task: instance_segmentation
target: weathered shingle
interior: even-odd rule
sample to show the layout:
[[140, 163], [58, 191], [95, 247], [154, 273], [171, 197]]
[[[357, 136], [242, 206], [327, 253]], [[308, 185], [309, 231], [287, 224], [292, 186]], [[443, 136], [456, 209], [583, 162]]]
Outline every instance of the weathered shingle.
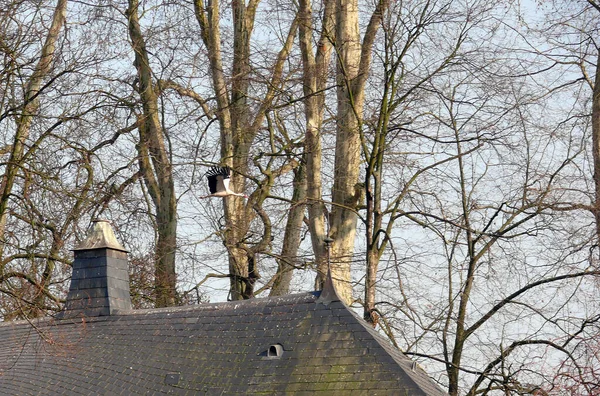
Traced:
[[[40, 321], [33, 326], [26, 322], [0, 324], [0, 393], [25, 395], [76, 394], [145, 394], [149, 393], [198, 394], [349, 394], [440, 395], [444, 393], [426, 374], [339, 301], [319, 302], [317, 293], [175, 308], [129, 311], [111, 316]], [[279, 356], [268, 357], [269, 346], [280, 350]]]

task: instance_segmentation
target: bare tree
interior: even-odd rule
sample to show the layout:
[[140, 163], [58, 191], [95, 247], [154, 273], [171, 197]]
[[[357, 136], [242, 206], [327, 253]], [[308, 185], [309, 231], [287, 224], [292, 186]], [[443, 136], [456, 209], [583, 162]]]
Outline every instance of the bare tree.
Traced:
[[[2, 114], [2, 118], [10, 116], [15, 118], [16, 129], [12, 143], [9, 149], [10, 156], [3, 174], [0, 186], [0, 256], [2, 256], [4, 235], [6, 226], [8, 206], [13, 187], [23, 159], [25, 144], [29, 136], [32, 121], [39, 109], [40, 94], [43, 87], [44, 80], [48, 78], [52, 68], [57, 43], [66, 19], [67, 0], [59, 0], [54, 10], [51, 24], [47, 32], [44, 43], [40, 50], [35, 69], [29, 77], [25, 86], [22, 101], [16, 108], [10, 108]], [[9, 59], [11, 54], [7, 52]]]
[[[396, 144], [401, 144], [401, 136], [410, 130], [410, 115], [402, 113], [402, 109], [418, 102], [418, 98], [429, 89], [429, 82], [439, 74], [446, 73], [446, 69], [455, 68], [460, 61], [455, 60], [460, 57], [461, 46], [469, 30], [476, 25], [477, 20], [459, 24], [453, 24], [455, 35], [451, 40], [448, 36], [448, 45], [424, 68], [412, 68], [406, 58], [421, 50], [418, 46], [422, 35], [428, 34], [429, 29], [433, 26], [442, 23], [447, 23], [445, 14], [450, 6], [449, 3], [439, 8], [427, 1], [405, 9], [400, 5], [392, 6], [385, 18], [383, 33], [383, 53], [380, 57], [382, 71], [378, 74], [383, 80], [379, 105], [375, 110], [373, 119], [366, 122], [360, 134], [362, 151], [366, 162], [364, 177], [364, 185], [366, 194], [365, 213], [361, 218], [365, 225], [366, 265], [364, 308], [364, 318], [373, 325], [377, 324], [376, 301], [378, 263], [389, 244], [396, 220], [401, 217], [399, 211], [413, 184], [421, 177], [426, 177], [428, 171], [435, 167], [460, 158], [460, 154], [442, 159], [415, 171], [395, 196], [384, 196], [384, 189], [388, 188], [383, 181], [384, 167], [398, 167], [398, 163], [387, 162], [386, 153]], [[389, 203], [384, 208], [384, 201]]]
[[299, 1], [300, 24], [299, 29], [299, 41], [303, 65], [303, 88], [306, 129], [305, 138], [305, 153], [307, 180], [307, 203], [311, 241], [317, 269], [317, 277], [316, 282], [317, 288], [321, 288], [327, 272], [327, 254], [325, 240], [327, 236], [326, 223], [326, 208], [323, 201], [322, 164], [322, 132], [325, 107], [325, 97], [328, 80], [328, 72], [333, 46], [335, 42], [335, 14], [337, 2], [332, 0], [323, 2], [322, 19], [316, 49], [312, 45], [314, 33], [318, 32], [317, 27], [313, 26], [313, 10], [310, 0]]
[[[60, 87], [75, 70], [74, 64], [65, 64], [59, 60], [65, 51], [60, 44], [66, 20], [67, 1], [58, 1], [53, 7], [46, 9], [44, 4], [34, 5], [17, 2], [7, 3], [0, 16], [4, 30], [0, 38], [3, 67], [0, 76], [0, 124], [5, 144], [1, 154], [8, 157], [2, 164], [2, 181], [0, 187], [0, 274], [1, 314], [4, 319], [34, 317], [60, 309], [61, 283], [54, 278], [64, 276], [63, 271], [69, 262], [64, 247], [65, 242], [72, 234], [72, 227], [79, 219], [85, 206], [84, 201], [90, 185], [86, 182], [78, 192], [73, 191], [74, 200], [54, 201], [55, 196], [65, 193], [58, 177], [65, 169], [57, 165], [56, 157], [48, 148], [53, 146], [52, 142], [60, 139], [60, 130], [89, 111], [85, 106], [48, 106], [46, 102], [55, 97]], [[64, 210], [59, 219], [51, 213], [52, 203]], [[31, 9], [35, 10], [36, 18], [22, 18]], [[82, 172], [89, 165], [81, 156]], [[74, 205], [67, 208], [62, 204], [66, 201]]]
[[[491, 2], [477, 2], [464, 9], [453, 3], [412, 2], [384, 23], [384, 48], [371, 75], [372, 92], [367, 104], [373, 115], [363, 120], [362, 146], [366, 161], [365, 182], [367, 201], [365, 217], [367, 272], [365, 288], [365, 319], [376, 322], [373, 311], [379, 312], [381, 329], [409, 354], [444, 363], [444, 381], [451, 393], [534, 392], [553, 377], [546, 373], [531, 376], [528, 370], [541, 350], [556, 357], [568, 353], [574, 341], [557, 323], [568, 322], [572, 328], [589, 328], [588, 317], [571, 317], [566, 307], [576, 308], [577, 298], [587, 295], [589, 284], [597, 275], [584, 256], [552, 247], [552, 243], [567, 247], [562, 228], [574, 219], [562, 210], [585, 206], [572, 199], [583, 151], [575, 131], [570, 134], [551, 124], [555, 119], [538, 118], [554, 103], [534, 79], [552, 69], [543, 57], [513, 58], [512, 54], [529, 46], [513, 31], [487, 25], [489, 13], [498, 5]], [[480, 39], [480, 25], [497, 38]], [[564, 298], [545, 298], [560, 289]], [[519, 282], [512, 282], [509, 274], [518, 273]], [[398, 32], [403, 40], [394, 39], [394, 22]], [[567, 229], [575, 230], [586, 221], [582, 220]], [[576, 251], [586, 244], [575, 244], [570, 247]], [[420, 329], [415, 336], [405, 329]], [[505, 43], [516, 45], [510, 51]], [[397, 284], [390, 282], [394, 272]]]
[[[218, 2], [211, 0], [204, 2], [196, 0], [194, 4], [195, 15], [200, 27], [202, 40], [207, 50], [216, 104], [215, 114], [219, 122], [220, 134], [221, 160], [223, 164], [231, 167], [234, 171], [231, 181], [232, 187], [238, 191], [246, 191], [249, 168], [250, 149], [282, 84], [284, 66], [292, 47], [298, 24], [296, 18], [292, 20], [281, 47], [270, 69], [272, 71], [261, 99], [254, 103], [248, 101], [251, 83], [250, 48], [257, 9], [259, 2], [253, 0], [247, 4], [243, 1], [235, 1], [230, 5], [233, 21], [233, 51], [230, 75], [231, 79], [227, 79], [221, 44], [221, 20]], [[260, 184], [247, 202], [238, 197], [224, 198], [224, 204], [226, 227], [223, 233], [223, 240], [229, 254], [230, 292], [230, 299], [240, 299], [249, 298], [254, 295], [254, 284], [258, 275], [255, 259], [257, 253], [266, 249], [271, 239], [271, 225], [267, 215], [260, 207], [269, 194], [273, 179], [283, 169], [275, 170], [264, 168]], [[256, 212], [263, 225], [263, 233], [260, 240], [250, 245], [245, 241], [252, 222], [255, 217]]]
[[158, 99], [147, 50], [140, 26], [138, 12], [139, 4], [138, 0], [129, 0], [126, 15], [128, 19], [129, 34], [135, 55], [135, 63], [139, 80], [138, 90], [142, 107], [142, 112], [138, 117], [137, 124], [140, 138], [137, 146], [140, 171], [155, 208], [157, 235], [155, 257], [155, 281], [156, 307], [176, 305], [176, 283], [175, 262], [177, 219], [177, 206], [176, 202], [171, 159], [165, 140], [165, 134], [160, 122], [159, 113]]
[[[584, 154], [588, 156], [590, 165], [583, 168], [578, 178], [580, 182], [570, 187], [571, 194], [566, 195], [560, 204], [552, 206], [556, 210], [573, 212], [574, 216], [585, 217], [585, 211], [590, 213], [594, 216], [595, 231], [593, 236], [579, 243], [591, 251], [587, 261], [592, 268], [598, 270], [598, 246], [600, 238], [600, 44], [598, 40], [598, 18], [600, 11], [600, 4], [595, 0], [582, 0], [570, 2], [558, 0], [544, 2], [539, 11], [545, 18], [534, 27], [543, 44], [539, 45], [532, 44], [532, 51], [548, 60], [554, 69], [559, 69], [557, 83], [548, 87], [548, 94], [563, 98], [576, 97], [575, 103], [566, 100], [561, 108], [563, 111], [558, 118], [557, 130], [571, 130], [582, 136]], [[544, 386], [544, 390], [550, 393], [559, 392], [574, 394], [592, 394], [597, 392], [598, 373], [594, 368], [598, 364], [597, 341], [599, 332], [597, 311], [588, 311], [581, 324], [575, 331], [558, 339], [562, 348], [561, 365], [548, 385]], [[585, 285], [586, 291], [597, 294], [597, 276], [595, 282]], [[583, 227], [578, 232], [582, 232], [587, 228]], [[586, 183], [589, 179], [591, 187]]]
[[370, 69], [373, 45], [384, 14], [389, 4], [387, 0], [378, 1], [370, 19], [361, 42], [358, 24], [358, 2], [342, 0], [337, 2], [336, 14], [336, 42], [335, 49], [337, 60], [337, 120], [334, 177], [332, 197], [331, 226], [330, 230], [333, 241], [331, 252], [331, 273], [341, 297], [348, 304], [352, 303], [351, 265], [356, 233], [357, 211], [364, 188], [358, 182], [361, 155], [360, 134], [362, 123], [365, 88]]

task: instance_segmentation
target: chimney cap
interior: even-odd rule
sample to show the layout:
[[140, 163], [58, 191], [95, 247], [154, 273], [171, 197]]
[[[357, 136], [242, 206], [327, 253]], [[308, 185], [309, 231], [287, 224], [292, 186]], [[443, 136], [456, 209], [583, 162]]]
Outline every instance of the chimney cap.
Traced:
[[101, 219], [94, 219], [85, 239], [75, 248], [73, 250], [75, 251], [108, 248], [125, 252], [127, 251], [117, 240], [109, 221]]

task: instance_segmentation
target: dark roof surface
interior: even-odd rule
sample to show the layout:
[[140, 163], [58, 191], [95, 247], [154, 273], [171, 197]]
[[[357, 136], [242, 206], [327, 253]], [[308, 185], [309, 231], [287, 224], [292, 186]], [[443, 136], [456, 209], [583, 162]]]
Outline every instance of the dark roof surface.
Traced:
[[203, 394], [287, 394], [444, 395], [441, 389], [415, 364], [396, 349], [339, 301], [319, 300], [317, 292], [290, 296], [164, 309], [125, 311], [110, 316], [41, 321], [37, 323], [9, 322], [0, 324], [0, 395], [98, 394], [115, 395], [170, 393], [190, 395]]

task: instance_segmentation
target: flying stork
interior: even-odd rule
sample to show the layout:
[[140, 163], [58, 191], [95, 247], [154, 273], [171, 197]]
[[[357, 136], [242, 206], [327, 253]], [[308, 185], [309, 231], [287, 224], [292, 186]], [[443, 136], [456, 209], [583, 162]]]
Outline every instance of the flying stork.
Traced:
[[237, 193], [229, 189], [230, 175], [230, 169], [228, 166], [222, 167], [213, 166], [207, 171], [205, 175], [208, 180], [210, 194], [199, 198], [217, 197], [238, 196], [248, 198], [246, 194]]

